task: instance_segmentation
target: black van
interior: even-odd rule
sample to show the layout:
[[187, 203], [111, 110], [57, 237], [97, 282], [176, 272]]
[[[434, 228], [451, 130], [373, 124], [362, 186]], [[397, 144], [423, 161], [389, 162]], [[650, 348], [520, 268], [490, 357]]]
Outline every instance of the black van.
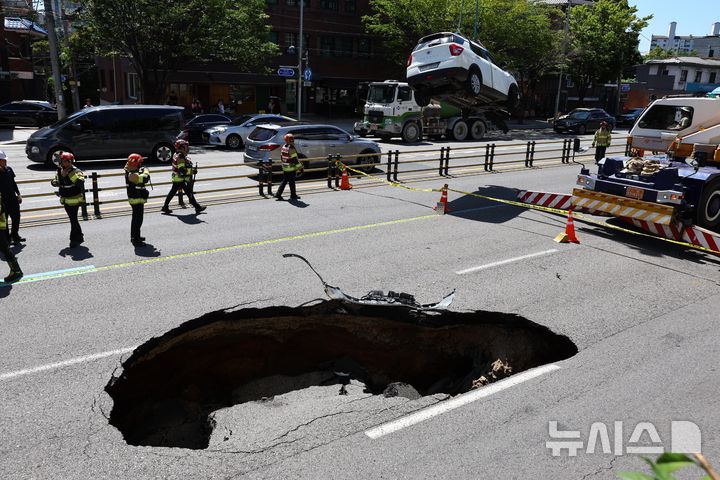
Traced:
[[176, 137], [182, 131], [184, 124], [182, 107], [158, 105], [132, 105], [128, 106], [103, 106], [86, 108], [49, 126], [38, 130], [29, 137], [26, 147], [26, 154], [31, 161], [54, 166], [54, 156], [57, 151], [66, 151], [73, 153], [77, 160], [124, 158], [133, 153], [138, 153], [155, 161], [166, 163], [171, 161]]

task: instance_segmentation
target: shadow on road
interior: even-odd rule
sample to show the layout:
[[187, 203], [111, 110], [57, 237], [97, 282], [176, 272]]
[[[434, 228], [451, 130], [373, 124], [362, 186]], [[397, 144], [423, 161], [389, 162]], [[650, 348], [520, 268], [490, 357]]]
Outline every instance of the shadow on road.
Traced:
[[151, 244], [146, 242], [144, 246], [136, 247], [134, 248], [135, 254], [142, 257], [146, 257], [150, 258], [159, 257], [162, 253]]
[[88, 259], [94, 257], [87, 247], [81, 245], [77, 247], [66, 247], [59, 251], [59, 255], [63, 257], [70, 257], [74, 261], [80, 261]]
[[[469, 195], [465, 195], [448, 203], [451, 215], [472, 220], [497, 224], [504, 223], [518, 216], [525, 210], [524, 208], [516, 207]], [[501, 186], [489, 185], [490, 186], [479, 187], [474, 193], [488, 197], [516, 201], [516, 189]], [[499, 207], [491, 209], [488, 207]]]

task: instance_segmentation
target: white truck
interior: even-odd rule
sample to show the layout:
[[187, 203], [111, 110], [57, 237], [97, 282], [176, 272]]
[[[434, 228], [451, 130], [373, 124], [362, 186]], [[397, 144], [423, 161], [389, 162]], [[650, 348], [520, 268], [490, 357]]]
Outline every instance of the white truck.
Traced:
[[497, 128], [507, 131], [504, 120], [510, 117], [508, 113], [496, 106], [478, 106], [462, 109], [440, 102], [431, 101], [426, 107], [422, 107], [417, 103], [413, 89], [406, 83], [393, 80], [387, 80], [383, 82], [374, 82], [369, 85], [363, 120], [355, 123], [354, 131], [362, 136], [375, 135], [386, 141], [393, 137], [399, 137], [404, 141], [410, 143], [419, 141], [423, 138], [438, 139], [443, 136], [449, 139], [460, 141], [469, 140], [481, 140], [489, 130]]

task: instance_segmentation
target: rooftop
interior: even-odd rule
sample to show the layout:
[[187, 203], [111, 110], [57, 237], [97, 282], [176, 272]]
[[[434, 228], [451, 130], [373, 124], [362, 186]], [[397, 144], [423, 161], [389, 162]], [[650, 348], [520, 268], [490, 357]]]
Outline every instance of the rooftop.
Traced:
[[39, 35], [47, 35], [47, 31], [35, 22], [26, 18], [14, 17], [4, 17], [4, 29], [7, 31], [14, 31], [22, 33], [29, 33]]

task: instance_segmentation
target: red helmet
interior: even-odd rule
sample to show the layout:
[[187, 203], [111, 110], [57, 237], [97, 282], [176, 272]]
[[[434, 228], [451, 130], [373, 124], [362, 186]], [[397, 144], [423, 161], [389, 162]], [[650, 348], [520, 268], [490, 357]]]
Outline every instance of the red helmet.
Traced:
[[291, 133], [287, 133], [284, 137], [284, 141], [287, 143], [291, 143], [294, 142], [294, 135]]
[[184, 150], [185, 152], [189, 151], [189, 142], [183, 139], [177, 139], [175, 143], [175, 149], [178, 150]]
[[60, 161], [69, 160], [67, 161], [73, 162], [76, 160], [75, 159], [74, 155], [70, 152], [62, 152], [60, 156]]
[[144, 159], [140, 154], [135, 153], [128, 155], [127, 163], [129, 166], [136, 167], [140, 165]]

